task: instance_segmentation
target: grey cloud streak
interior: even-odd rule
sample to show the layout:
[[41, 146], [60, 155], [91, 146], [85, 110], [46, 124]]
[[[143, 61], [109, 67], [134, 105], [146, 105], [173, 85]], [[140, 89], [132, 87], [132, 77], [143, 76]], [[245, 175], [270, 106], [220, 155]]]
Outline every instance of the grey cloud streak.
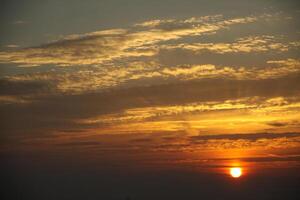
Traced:
[[260, 139], [268, 139], [285, 138], [289, 138], [300, 137], [300, 133], [249, 133], [247, 134], [223, 134], [217, 135], [219, 134], [213, 135], [200, 135], [191, 137], [191, 140], [195, 142], [201, 141], [212, 140], [243, 140], [256, 141]]

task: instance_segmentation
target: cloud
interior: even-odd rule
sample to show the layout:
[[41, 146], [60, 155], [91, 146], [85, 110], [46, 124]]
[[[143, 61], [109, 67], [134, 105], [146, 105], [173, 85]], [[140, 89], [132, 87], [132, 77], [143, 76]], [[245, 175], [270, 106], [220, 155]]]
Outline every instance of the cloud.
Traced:
[[13, 24], [18, 25], [27, 24], [29, 22], [22, 20], [16, 20], [18, 21], [14, 21]]
[[[212, 21], [207, 18], [198, 19], [192, 18], [184, 20], [159, 20], [141, 23], [145, 29], [140, 30], [134, 26], [128, 29], [116, 29], [100, 31], [78, 35], [70, 35], [58, 41], [36, 47], [32, 47], [13, 51], [4, 51], [0, 52], [0, 63], [14, 63], [20, 66], [36, 66], [53, 64], [60, 66], [89, 65], [96, 65], [108, 63], [114, 60], [132, 57], [137, 57], [152, 56], [158, 53], [154, 48], [150, 50], [145, 47], [168, 41], [180, 39], [186, 37], [197, 36], [205, 34], [214, 34], [217, 30], [225, 29], [233, 25], [250, 23], [259, 19], [255, 17], [249, 17], [229, 19], [221, 19]], [[203, 22], [208, 21], [207, 24]]]
[[[218, 152], [222, 151], [235, 150], [247, 152], [247, 150], [254, 150], [257, 152], [263, 152], [263, 150], [268, 150], [281, 149], [283, 153], [285, 149], [289, 149], [298, 148], [300, 140], [300, 133], [296, 132], [287, 132], [283, 133], [256, 133], [230, 134], [202, 135], [188, 137], [185, 139], [181, 139], [174, 141], [170, 141], [164, 144], [159, 144], [151, 146], [153, 151], [164, 152], [187, 152], [185, 153], [196, 152], [216, 151]], [[254, 161], [257, 159], [250, 159], [249, 157], [248, 161]], [[277, 157], [273, 160], [282, 160]], [[272, 160], [270, 156], [268, 160]], [[290, 160], [294, 160], [291, 157]]]
[[93, 141], [75, 141], [71, 142], [68, 142], [56, 144], [59, 146], [63, 146], [68, 147], [73, 146], [71, 147], [82, 146], [98, 146], [102, 144], [101, 142]]
[[178, 77], [185, 80], [204, 78], [214, 78], [218, 77], [242, 80], [252, 79], [253, 80], [276, 78], [299, 72], [300, 70], [300, 61], [293, 59], [285, 59], [287, 60], [273, 61], [268, 61], [267, 64], [273, 64], [273, 66], [267, 66], [263, 68], [255, 67], [242, 67], [220, 66], [216, 66], [211, 64], [203, 65], [194, 65], [190, 66], [178, 67], [166, 68], [162, 70], [162, 74]]
[[[252, 162], [255, 162], [257, 167], [258, 165], [259, 167], [259, 163], [263, 163], [265, 167], [267, 163], [274, 167], [274, 163], [284, 162], [288, 162], [289, 165], [291, 165], [291, 161], [299, 161], [300, 159], [300, 155], [294, 154], [285, 154], [281, 155], [273, 154], [265, 154], [261, 155], [256, 155], [246, 156], [242, 155], [239, 157], [233, 157], [229, 156], [225, 158], [211, 158], [213, 157], [195, 159], [187, 158], [172, 160], [160, 161], [161, 163], [177, 165], [195, 165], [208, 168], [225, 168], [232, 167], [231, 163], [235, 163], [238, 160], [243, 163], [245, 164], [246, 163], [251, 165]], [[280, 165], [277, 167], [281, 167]]]
[[21, 46], [14, 44], [8, 44], [10, 45], [5, 45], [5, 47], [10, 48], [19, 48]]
[[287, 60], [267, 61], [265, 67], [255, 67], [247, 66], [243, 67], [227, 66], [218, 66], [211, 64], [176, 66], [162, 66], [155, 62], [134, 62], [120, 66], [96, 67], [84, 68], [80, 68], [76, 70], [67, 70], [65, 71], [55, 70], [48, 72], [44, 72], [29, 74], [24, 74], [7, 77], [6, 79], [14, 83], [21, 82], [18, 84], [31, 84], [31, 82], [47, 82], [55, 88], [57, 93], [70, 93], [75, 94], [107, 90], [108, 89], [130, 87], [149, 85], [166, 84], [178, 81], [182, 81], [208, 79], [220, 79], [243, 80], [255, 80], [276, 79], [299, 73], [300, 69], [300, 61], [293, 59], [285, 59]]
[[[0, 108], [3, 133], [0, 137], [7, 140], [14, 138], [22, 140], [37, 137], [37, 144], [46, 135], [63, 144], [58, 138], [65, 137], [83, 138], [98, 135], [137, 135], [163, 133], [166, 139], [169, 133], [182, 133], [181, 137], [176, 136], [165, 140], [167, 144], [155, 147], [156, 139], [142, 138], [130, 138], [133, 148], [151, 144], [154, 150], [178, 150], [191, 151], [194, 147], [199, 149], [222, 148], [231, 148], [268, 145], [283, 146], [286, 138], [292, 145], [297, 146], [296, 137], [287, 134], [287, 138], [271, 135], [282, 133], [296, 133], [299, 127], [293, 122], [299, 118], [299, 85], [300, 61], [293, 53], [299, 46], [299, 42], [287, 41], [282, 37], [235, 32], [231, 35], [233, 29], [263, 20], [263, 16], [244, 17], [229, 19], [219, 15], [215, 16], [195, 17], [181, 20], [177, 19], [158, 19], [139, 23], [127, 28], [114, 29], [81, 34], [73, 34], [40, 46], [21, 49], [12, 49], [0, 52], [0, 63], [14, 63], [20, 66], [41, 66], [37, 68], [11, 68], [17, 71], [15, 75], [4, 76], [0, 80]], [[165, 64], [160, 58], [163, 51], [178, 50], [191, 51], [186, 55], [198, 56], [203, 53], [218, 55], [230, 54], [234, 63], [239, 55], [249, 56], [251, 52], [255, 52], [256, 58], [263, 57], [263, 61], [248, 65], [211, 63], [204, 60], [189, 64], [189, 56], [183, 59], [183, 63]], [[208, 139], [205, 144], [190, 145], [190, 136], [196, 136], [200, 133], [206, 135], [218, 133], [219, 137], [228, 134], [236, 134], [236, 139], [218, 139], [217, 144]], [[65, 142], [66, 146], [98, 146], [91, 140], [74, 141]], [[243, 134], [252, 133], [256, 134], [268, 131], [272, 134], [262, 139], [253, 139]], [[234, 38], [223, 36], [219, 38], [218, 33], [226, 32]], [[176, 60], [175, 52], [171, 58]], [[104, 148], [119, 148], [108, 146]]]
[[170, 19], [159, 19], [151, 20], [140, 23], [135, 24], [135, 26], [140, 27], [147, 28], [151, 28], [168, 30], [173, 29], [176, 27], [184, 27], [188, 25], [202, 24], [207, 23], [211, 23], [220, 21], [224, 17], [221, 15], [208, 15], [210, 16], [194, 17], [187, 19], [182, 20]]
[[[209, 51], [220, 54], [235, 53], [263, 52], [272, 50], [283, 51], [299, 46], [298, 42], [278, 42], [276, 37], [268, 35], [244, 37], [236, 40], [232, 43], [192, 43], [186, 41], [194, 41], [195, 37], [207, 34], [214, 34], [218, 31], [231, 29], [233, 25], [245, 25], [272, 17], [267, 15], [244, 17], [229, 19], [219, 15], [196, 17], [181, 20], [177, 19], [159, 19], [138, 23], [126, 29], [114, 29], [99, 31], [83, 34], [75, 34], [66, 36], [58, 40], [41, 46], [0, 52], [0, 63], [14, 63], [22, 67], [47, 65], [68, 66], [74, 69], [61, 69], [54, 67], [50, 69], [36, 73], [26, 73], [4, 77], [14, 83], [27, 84], [34, 82], [48, 82], [54, 89], [48, 94], [52, 95], [53, 90], [59, 94], [75, 94], [95, 92], [102, 92], [109, 89], [115, 89], [148, 85], [168, 84], [177, 81], [185, 81], [207, 79], [222, 79], [255, 80], [281, 78], [299, 72], [300, 68], [299, 60], [295, 58], [269, 59], [262, 66], [248, 65], [243, 66], [237, 65], [219, 65], [210, 63], [165, 65], [159, 58], [162, 49], [180, 48], [198, 52]], [[172, 59], [176, 59], [176, 55], [172, 55]]]
[[[241, 156], [243, 154], [240, 152], [246, 152], [249, 150], [255, 150], [255, 152], [262, 152], [265, 150], [274, 150], [274, 148], [284, 150], [288, 149], [299, 148], [299, 143], [300, 133], [297, 132], [293, 133], [286, 132], [288, 133], [264, 133], [234, 134], [204, 135], [194, 136], [184, 139], [174, 141], [170, 141], [163, 144], [155, 144], [151, 146], [151, 150], [155, 152], [183, 152], [187, 153], [204, 152], [210, 151], [215, 152], [224, 152], [223, 156], [227, 154], [223, 151], [237, 150]], [[280, 160], [278, 157], [273, 160]], [[255, 162], [255, 159], [251, 160]], [[226, 155], [230, 157], [232, 156]], [[290, 159], [293, 160], [293, 158]]]
[[272, 132], [297, 131], [298, 127], [291, 123], [300, 117], [299, 112], [300, 108], [299, 99], [287, 99], [278, 97], [267, 99], [259, 97], [248, 98], [222, 101], [223, 102], [209, 102], [173, 105], [145, 107], [128, 109], [111, 114], [104, 114], [90, 118], [76, 120], [77, 123], [87, 126], [101, 128], [102, 133], [110, 134], [117, 133], [121, 134], [136, 133], [149, 133], [159, 131], [184, 131], [191, 136], [202, 132], [211, 134], [215, 132], [228, 133], [243, 132], [247, 132], [251, 131], [255, 132], [263, 131], [269, 129], [269, 124], [284, 117], [288, 124], [284, 127], [273, 129]]
[[232, 53], [239, 53], [262, 52], [268, 52], [273, 51], [282, 52], [286, 51], [300, 47], [300, 44], [297, 42], [277, 42], [275, 37], [273, 36], [261, 35], [263, 36], [250, 36], [243, 38], [238, 38], [235, 42], [231, 43], [194, 43], [190, 44], [188, 43], [184, 43], [173, 45], [169, 44], [156, 47], [162, 50], [187, 50], [192, 51], [199, 54], [203, 52], [207, 51], [219, 54]]
[[[296, 109], [297, 98], [294, 96], [298, 94], [300, 85], [298, 84], [299, 76], [294, 76], [275, 79], [259, 80], [237, 80], [215, 79], [207, 79], [184, 81], [178, 81], [170, 83], [128, 87], [98, 92], [88, 92], [76, 94], [69, 93], [63, 94], [52, 92], [53, 88], [44, 82], [30, 82], [29, 87], [23, 90], [21, 86], [27, 84], [21, 81], [19, 85], [18, 80], [16, 86], [14, 81], [5, 81], [5, 84], [11, 84], [13, 85], [3, 87], [3, 91], [12, 88], [12, 90], [2, 94], [4, 99], [8, 102], [7, 96], [14, 99], [9, 106], [0, 104], [2, 127], [8, 135], [23, 134], [23, 130], [40, 130], [44, 133], [70, 128], [89, 129], [99, 125], [99, 123], [93, 124], [88, 124], [76, 123], [80, 120], [92, 121], [104, 119], [108, 122], [109, 117], [113, 117], [116, 122], [122, 119], [138, 120], [147, 115], [151, 116], [176, 116], [176, 109], [180, 113], [193, 113], [191, 108], [195, 108], [196, 113], [203, 111], [223, 109], [219, 105], [228, 105], [228, 109], [233, 108], [253, 106], [257, 108], [253, 114], [259, 115], [260, 110], [259, 107], [262, 102], [265, 107], [261, 111], [262, 117], [268, 112], [274, 112], [290, 114], [286, 109]], [[25, 105], [17, 104], [24, 100], [31, 103]], [[176, 127], [182, 129], [184, 123], [179, 122]], [[270, 122], [275, 120], [274, 118], [269, 119], [261, 118]], [[262, 98], [251, 98], [259, 95]], [[27, 121], [35, 121], [34, 125]], [[275, 118], [278, 120], [283, 116], [279, 116]], [[259, 127], [260, 128], [269, 128], [269, 126]], [[158, 124], [156, 129], [162, 128]], [[146, 115], [139, 115], [139, 113], [145, 113]], [[240, 102], [239, 99], [245, 99]], [[35, 85], [39, 83], [41, 86]], [[151, 125], [147, 128], [151, 129]]]
[[255, 133], [251, 134], [247, 134], [243, 136], [243, 134], [231, 135], [227, 135], [228, 137], [220, 135], [221, 136], [216, 136], [216, 139], [213, 139], [214, 137], [209, 138], [209, 137], [202, 141], [200, 136], [198, 142], [196, 137], [194, 143], [199, 142], [198, 150], [202, 149], [203, 150], [221, 150], [238, 149], [242, 150], [242, 149], [246, 150], [255, 149], [256, 151], [263, 150], [268, 150], [276, 148], [281, 150], [292, 148], [299, 148], [299, 133], [279, 133], [275, 134], [265, 133]]
[[[121, 113], [101, 116], [100, 118], [83, 120], [82, 123], [127, 123], [131, 121], [141, 121], [154, 119], [158, 117], [177, 115], [189, 113], [195, 113], [211, 111], [241, 109], [254, 108], [259, 106], [255, 105], [251, 99], [245, 98], [246, 99], [231, 100], [227, 100], [223, 102], [212, 102], [198, 103], [194, 103], [183, 105], [182, 104], [169, 106], [161, 106], [149, 107], [137, 108], [125, 110]], [[257, 101], [257, 98], [254, 99]]]
[[278, 128], [282, 127], [286, 127], [291, 126], [296, 127], [300, 127], [300, 122], [296, 120], [294, 121], [274, 121], [267, 123], [269, 125], [275, 127], [280, 127]]
[[229, 134], [211, 135], [203, 135], [193, 136], [192, 135], [191, 140], [197, 142], [197, 141], [214, 140], [225, 140], [223, 139], [230, 140], [243, 140], [256, 141], [262, 139], [270, 139], [285, 138], [289, 138], [300, 137], [300, 133], [250, 133], [248, 134]]
[[22, 97], [16, 96], [5, 95], [1, 95], [0, 98], [0, 104], [19, 104], [28, 103], [32, 103], [32, 101]]
[[49, 81], [31, 80], [22, 80], [4, 79], [0, 79], [0, 96], [3, 95], [13, 95], [17, 96], [22, 95], [31, 95], [41, 93], [50, 93], [50, 91], [54, 89], [55, 86], [50, 82]]
[[149, 138], [136, 138], [138, 139], [133, 139], [129, 142], [136, 143], [148, 143], [153, 142], [153, 139]]
[[27, 103], [31, 103], [37, 99], [39, 97], [47, 94], [48, 95], [54, 94], [54, 93], [57, 89], [55, 85], [55, 84], [50, 81], [40, 80], [15, 80], [7, 78], [3, 78], [5, 79], [0, 79], [0, 103], [9, 104], [14, 103], [18, 103], [22, 104]]
[[267, 123], [268, 125], [276, 127], [283, 127], [287, 125], [287, 123], [279, 122], [271, 122]]

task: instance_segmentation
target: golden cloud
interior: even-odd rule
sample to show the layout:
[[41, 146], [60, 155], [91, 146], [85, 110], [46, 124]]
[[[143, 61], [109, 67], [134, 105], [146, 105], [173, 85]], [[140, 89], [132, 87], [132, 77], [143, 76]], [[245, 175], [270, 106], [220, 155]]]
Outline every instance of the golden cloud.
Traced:
[[159, 46], [156, 48], [167, 50], [181, 49], [188, 50], [192, 51], [196, 53], [200, 53], [204, 51], [208, 51], [220, 54], [231, 53], [240, 53], [261, 52], [265, 52], [275, 50], [279, 52], [284, 52], [289, 50], [298, 48], [300, 45], [298, 42], [291, 42], [285, 43], [281, 42], [277, 42], [275, 36], [270, 36], [265, 35], [261, 36], [251, 36], [237, 39], [235, 42], [231, 43], [191, 43], [193, 44], [184, 43], [173, 45], [165, 45]]
[[212, 34], [219, 30], [224, 29], [236, 24], [244, 24], [256, 21], [258, 17], [248, 17], [223, 20], [219, 19], [218, 21], [209, 19], [214, 19], [214, 17], [206, 17], [197, 19], [193, 18], [182, 20], [157, 20], [142, 23], [139, 25], [147, 29], [140, 30], [134, 26], [128, 29], [116, 29], [100, 31], [79, 35], [70, 35], [60, 40], [47, 44], [36, 47], [32, 47], [13, 51], [4, 51], [0, 52], [0, 63], [14, 63], [24, 67], [46, 65], [52, 64], [60, 66], [89, 65], [95, 65], [104, 64], [120, 58], [152, 56], [158, 53], [155, 49], [149, 49], [148, 47], [159, 43], [179, 39], [185, 37], [197, 36], [205, 34]]
[[293, 59], [285, 59], [287, 60], [267, 61], [267, 62], [265, 67], [245, 67], [223, 66], [218, 66], [210, 64], [198, 65], [174, 66], [165, 67], [155, 62], [135, 62], [119, 67], [113, 66], [109, 66], [101, 68], [96, 67], [94, 68], [83, 69], [71, 72], [62, 72], [58, 73], [57, 71], [30, 74], [18, 75], [7, 77], [8, 80], [16, 82], [33, 81], [49, 81], [56, 84], [56, 88], [58, 92], [67, 93], [79, 93], [106, 89], [111, 88], [115, 88], [128, 85], [140, 85], [143, 81], [150, 80], [159, 79], [161, 83], [168, 82], [176, 80], [180, 81], [191, 80], [197, 80], [209, 78], [221, 78], [237, 80], [259, 80], [279, 78], [292, 74], [300, 72], [300, 61]]

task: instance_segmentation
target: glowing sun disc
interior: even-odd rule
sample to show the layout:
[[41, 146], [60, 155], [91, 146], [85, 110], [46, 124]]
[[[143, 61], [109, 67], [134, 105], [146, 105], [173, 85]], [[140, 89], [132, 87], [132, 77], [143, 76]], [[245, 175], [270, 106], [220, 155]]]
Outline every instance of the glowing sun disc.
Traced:
[[234, 168], [230, 168], [230, 174], [232, 177], [237, 178], [241, 176], [242, 174], [242, 169], [239, 167], [232, 167]]

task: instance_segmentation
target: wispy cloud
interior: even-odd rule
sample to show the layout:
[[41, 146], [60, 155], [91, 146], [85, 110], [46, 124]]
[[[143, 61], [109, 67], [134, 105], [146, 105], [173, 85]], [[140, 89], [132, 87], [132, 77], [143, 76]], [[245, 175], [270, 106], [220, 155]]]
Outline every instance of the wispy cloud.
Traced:
[[[255, 80], [279, 78], [299, 72], [300, 67], [299, 60], [291, 57], [287, 57], [280, 59], [267, 60], [264, 66], [219, 65], [210, 63], [166, 65], [159, 58], [162, 50], [188, 50], [198, 54], [208, 51], [218, 54], [235, 53], [266, 52], [272, 51], [279, 52], [285, 52], [299, 47], [299, 42], [287, 42], [277, 37], [269, 35], [248, 36], [237, 39], [231, 43], [217, 42], [206, 43], [194, 41], [195, 37], [211, 34], [215, 34], [220, 31], [230, 30], [234, 26], [248, 25], [261, 20], [271, 19], [272, 15], [265, 15], [252, 16], [229, 19], [221, 15], [194, 17], [187, 19], [159, 19], [142, 22], [125, 29], [123, 28], [98, 31], [84, 34], [75, 34], [66, 36], [61, 39], [40, 46], [0, 52], [0, 63], [13, 63], [23, 67], [47, 65], [78, 67], [73, 70], [61, 70], [57, 69], [45, 72], [33, 73], [4, 77], [14, 83], [19, 82], [30, 82], [34, 81], [47, 82], [60, 93], [78, 93], [91, 92], [114, 88], [134, 86], [160, 83], [164, 84], [176, 81], [184, 81], [211, 78], [218, 79]], [[176, 53], [171, 57], [176, 59]]]
[[27, 21], [21, 20], [17, 20], [12, 23], [16, 25], [26, 24], [29, 22]]
[[263, 68], [255, 67], [241, 67], [221, 66], [217, 66], [209, 64], [207, 65], [197, 65], [193, 66], [181, 67], [169, 68], [163, 69], [163, 73], [172, 76], [177, 76], [183, 79], [190, 79], [218, 77], [238, 79], [242, 80], [249, 79], [256, 80], [261, 79], [276, 78], [288, 75], [294, 73], [298, 72], [300, 69], [300, 61], [292, 59], [286, 59], [288, 60], [272, 61], [268, 61], [267, 64], [272, 64], [275, 66], [267, 66]]
[[6, 78], [14, 83], [20, 82], [29, 83], [36, 81], [41, 82], [49, 82], [49, 85], [55, 85], [55, 87], [59, 93], [77, 93], [88, 92], [112, 88], [117, 88], [127, 86], [134, 86], [143, 85], [143, 83], [151, 82], [155, 85], [155, 80], [159, 80], [159, 84], [174, 82], [175, 80], [180, 81], [209, 79], [221, 79], [219, 78], [238, 80], [259, 80], [279, 78], [300, 72], [300, 64], [299, 60], [291, 59], [285, 59], [287, 60], [267, 61], [265, 68], [247, 66], [243, 67], [229, 66], [217, 66], [212, 64], [196, 65], [174, 66], [162, 66], [155, 62], [134, 62], [118, 67], [114, 66], [99, 68], [95, 67], [95, 68], [82, 69], [74, 71], [61, 72], [55, 71], [42, 73], [16, 75]]
[[207, 51], [216, 53], [220, 54], [231, 53], [239, 53], [262, 52], [270, 52], [268, 51], [282, 52], [298, 48], [300, 44], [299, 42], [289, 42], [287, 43], [277, 42], [275, 36], [268, 36], [251, 36], [237, 39], [235, 42], [231, 43], [193, 43], [191, 44], [185, 43], [173, 45], [163, 45], [157, 48], [169, 50], [174, 50], [178, 49], [182, 50], [188, 50], [192, 51], [196, 53], [201, 53]]
[[300, 133], [250, 133], [246, 134], [234, 134], [208, 135], [203, 135], [193, 136], [190, 138], [194, 141], [199, 142], [197, 141], [216, 140], [225, 140], [223, 139], [230, 140], [241, 140], [258, 141], [256, 140], [283, 138], [289, 138], [300, 137]]
[[14, 44], [8, 44], [10, 45], [5, 45], [5, 47], [10, 48], [19, 48], [21, 46]]
[[[300, 107], [299, 100], [291, 98], [287, 99], [280, 97], [265, 99], [267, 98], [254, 97], [235, 100], [228, 100], [221, 102], [215, 102], [195, 103], [183, 105], [157, 106], [129, 109], [112, 114], [106, 114], [91, 118], [80, 119], [76, 120], [76, 123], [91, 127], [91, 132], [95, 132], [95, 128], [101, 130], [101, 133], [112, 134], [117, 133], [121, 134], [146, 133], [150, 133], [158, 131], [167, 132], [183, 131], [188, 135], [196, 135], [199, 133], [213, 134], [217, 132], [225, 134], [234, 133], [246, 133], [250, 131], [257, 132], [268, 130], [274, 133], [292, 131], [297, 131], [299, 127], [292, 123], [300, 117], [299, 113]], [[272, 130], [274, 126], [269, 124], [282, 118], [286, 118], [285, 126]]]
[[[185, 37], [198, 36], [206, 34], [213, 34], [219, 30], [228, 28], [234, 25], [251, 23], [257, 21], [259, 17], [249, 17], [229, 19], [221, 19], [215, 20], [214, 17], [198, 18], [192, 18], [184, 20], [159, 20], [147, 22], [132, 27], [128, 29], [117, 29], [100, 31], [79, 35], [73, 35], [67, 36], [61, 40], [37, 47], [27, 48], [21, 50], [15, 51], [0, 52], [0, 62], [5, 63], [14, 63], [23, 66], [38, 66], [48, 64], [53, 64], [61, 66], [84, 65], [95, 65], [104, 64], [113, 60], [124, 58], [133, 57], [153, 56], [158, 52], [154, 49], [145, 48], [159, 43], [173, 40], [177, 40]], [[139, 26], [145, 29], [138, 29]]]

